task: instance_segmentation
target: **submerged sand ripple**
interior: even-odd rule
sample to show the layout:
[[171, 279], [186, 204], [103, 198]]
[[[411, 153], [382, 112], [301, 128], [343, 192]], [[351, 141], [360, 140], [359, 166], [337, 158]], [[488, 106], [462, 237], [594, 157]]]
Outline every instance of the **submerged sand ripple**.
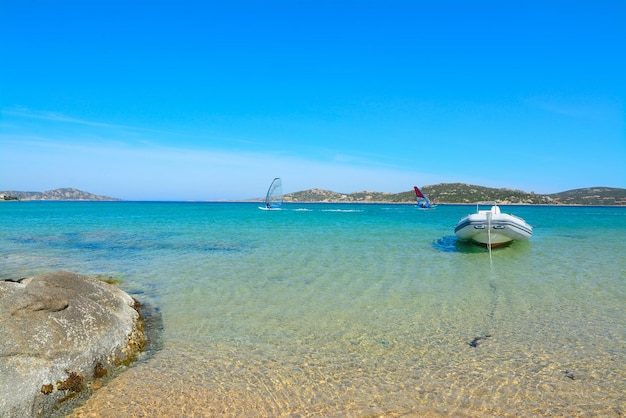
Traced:
[[468, 417], [491, 416], [511, 417], [554, 416], [596, 416], [621, 417], [626, 411], [624, 353], [617, 351], [610, 355], [598, 352], [596, 356], [580, 355], [579, 350], [589, 354], [588, 346], [559, 347], [548, 344], [540, 352], [512, 334], [495, 334], [479, 348], [470, 347], [467, 341], [443, 342], [434, 336], [416, 342], [398, 338], [383, 344], [358, 343], [337, 352], [334, 344], [312, 352], [302, 348], [240, 345], [186, 346], [182, 351], [168, 346], [151, 359], [130, 369], [95, 393], [87, 403], [74, 411], [69, 417], [160, 416], [226, 416], [230, 417], [297, 416], [457, 416]]

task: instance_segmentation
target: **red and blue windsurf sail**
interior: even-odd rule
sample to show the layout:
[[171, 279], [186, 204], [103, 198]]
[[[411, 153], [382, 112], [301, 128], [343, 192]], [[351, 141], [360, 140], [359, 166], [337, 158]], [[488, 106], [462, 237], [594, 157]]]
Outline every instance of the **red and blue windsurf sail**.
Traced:
[[414, 189], [416, 197], [417, 204], [419, 208], [429, 209], [434, 207], [429, 200], [421, 191], [417, 186], [414, 186]]

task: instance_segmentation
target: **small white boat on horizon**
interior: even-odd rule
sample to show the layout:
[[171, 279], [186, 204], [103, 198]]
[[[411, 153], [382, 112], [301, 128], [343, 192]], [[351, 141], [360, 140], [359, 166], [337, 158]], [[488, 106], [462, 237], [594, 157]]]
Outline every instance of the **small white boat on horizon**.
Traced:
[[470, 240], [482, 245], [489, 247], [494, 247], [506, 244], [514, 240], [523, 241], [527, 241], [532, 235], [532, 227], [522, 218], [509, 214], [501, 212], [500, 208], [497, 204], [493, 204], [489, 210], [479, 210], [477, 204], [477, 212], [463, 217], [457, 224], [454, 230], [455, 234], [459, 239], [466, 240]]

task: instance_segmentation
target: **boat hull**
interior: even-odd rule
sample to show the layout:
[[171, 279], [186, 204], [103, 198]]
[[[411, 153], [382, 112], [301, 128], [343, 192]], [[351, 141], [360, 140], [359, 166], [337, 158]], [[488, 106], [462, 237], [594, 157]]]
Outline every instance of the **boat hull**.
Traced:
[[509, 214], [499, 213], [493, 213], [489, 211], [479, 211], [479, 213], [469, 215], [461, 219], [457, 224], [455, 228], [455, 234], [459, 239], [466, 240], [470, 240], [482, 245], [487, 245], [491, 244], [492, 247], [509, 243], [513, 241], [528, 241], [532, 235], [532, 227], [521, 218]]

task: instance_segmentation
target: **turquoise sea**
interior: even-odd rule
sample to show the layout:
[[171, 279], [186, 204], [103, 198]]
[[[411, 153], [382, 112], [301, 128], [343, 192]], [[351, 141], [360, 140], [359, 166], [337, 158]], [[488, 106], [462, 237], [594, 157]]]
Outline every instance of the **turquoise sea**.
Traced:
[[151, 331], [149, 349], [135, 364], [113, 377], [70, 416], [136, 416], [357, 417], [388, 416], [525, 417], [544, 416], [623, 417], [626, 413], [626, 207], [563, 207], [501, 206], [502, 210], [522, 217], [535, 228], [532, 240], [489, 251], [457, 241], [452, 231], [458, 219], [475, 210], [474, 206], [447, 205], [425, 212], [412, 205], [347, 204], [286, 204], [283, 211], [261, 211], [252, 203], [96, 202], [0, 202], [0, 277], [19, 278], [56, 269], [120, 280], [120, 287], [145, 305]]

